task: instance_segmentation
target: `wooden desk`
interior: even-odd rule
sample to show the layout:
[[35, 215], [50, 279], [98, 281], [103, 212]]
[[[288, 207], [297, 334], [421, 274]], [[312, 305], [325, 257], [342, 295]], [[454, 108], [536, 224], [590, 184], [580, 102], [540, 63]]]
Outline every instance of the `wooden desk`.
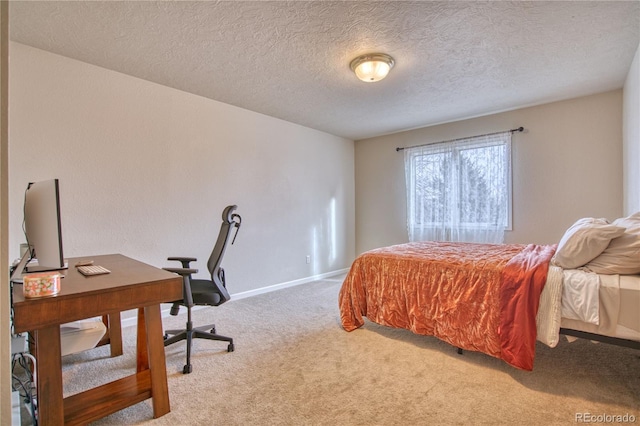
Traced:
[[[14, 324], [16, 332], [33, 332], [37, 349], [37, 369], [38, 417], [39, 425], [85, 424], [144, 400], [152, 397], [154, 419], [170, 412], [162, 327], [159, 303], [182, 299], [182, 281], [179, 276], [121, 255], [116, 254], [67, 259], [70, 266], [61, 282], [61, 291], [55, 296], [28, 300], [23, 297], [21, 285], [14, 285]], [[80, 393], [63, 398], [60, 337], [60, 324], [97, 316], [110, 315], [138, 307], [137, 344], [137, 366], [135, 374]], [[110, 270], [110, 274], [87, 277], [80, 274], [73, 266], [80, 259], [93, 259], [94, 263]]]

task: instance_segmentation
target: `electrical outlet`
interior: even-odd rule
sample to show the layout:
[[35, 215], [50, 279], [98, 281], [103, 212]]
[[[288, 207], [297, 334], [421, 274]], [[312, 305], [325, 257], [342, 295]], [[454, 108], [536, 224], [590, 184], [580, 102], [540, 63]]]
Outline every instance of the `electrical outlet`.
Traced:
[[306, 263], [309, 264], [311, 263], [311, 257], [312, 256], [308, 255], [306, 257]]
[[11, 348], [12, 354], [27, 352], [26, 336], [12, 336], [11, 344]]

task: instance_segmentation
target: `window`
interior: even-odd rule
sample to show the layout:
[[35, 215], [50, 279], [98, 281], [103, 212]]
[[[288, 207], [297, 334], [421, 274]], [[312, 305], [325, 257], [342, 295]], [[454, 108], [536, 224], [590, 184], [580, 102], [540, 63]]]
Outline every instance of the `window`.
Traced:
[[420, 241], [425, 240], [500, 243], [504, 242], [504, 229], [511, 229], [511, 131], [454, 141], [405, 149], [405, 162], [407, 186], [407, 213], [409, 237], [410, 241]]

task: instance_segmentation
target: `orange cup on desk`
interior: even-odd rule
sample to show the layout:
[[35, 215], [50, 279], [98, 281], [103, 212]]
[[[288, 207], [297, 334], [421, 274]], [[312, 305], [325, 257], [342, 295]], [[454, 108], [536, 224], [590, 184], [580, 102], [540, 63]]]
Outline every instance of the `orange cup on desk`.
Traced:
[[34, 298], [50, 296], [57, 294], [60, 290], [61, 277], [59, 273], [36, 273], [25, 275], [23, 279], [23, 293], [25, 298]]

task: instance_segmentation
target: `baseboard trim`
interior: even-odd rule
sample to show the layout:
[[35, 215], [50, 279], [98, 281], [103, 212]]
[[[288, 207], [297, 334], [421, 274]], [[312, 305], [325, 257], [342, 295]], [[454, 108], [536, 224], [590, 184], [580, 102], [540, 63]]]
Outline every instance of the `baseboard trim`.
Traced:
[[[243, 292], [235, 293], [231, 293], [231, 298], [229, 302], [259, 295], [287, 288], [305, 284], [343, 274], [348, 272], [349, 268], [342, 269], [294, 280], [260, 288]], [[133, 326], [137, 324], [137, 315], [131, 316], [133, 317], [122, 318], [121, 323], [121, 327]], [[169, 317], [170, 307], [161, 310], [161, 317]], [[191, 309], [194, 311], [205, 308], [207, 306], [197, 306]]]
[[243, 292], [237, 293], [232, 293], [230, 301], [237, 300], [262, 294], [287, 288], [320, 280], [345, 273], [349, 271], [349, 268], [343, 269], [326, 273], [312, 276], [300, 279], [277, 284]]

